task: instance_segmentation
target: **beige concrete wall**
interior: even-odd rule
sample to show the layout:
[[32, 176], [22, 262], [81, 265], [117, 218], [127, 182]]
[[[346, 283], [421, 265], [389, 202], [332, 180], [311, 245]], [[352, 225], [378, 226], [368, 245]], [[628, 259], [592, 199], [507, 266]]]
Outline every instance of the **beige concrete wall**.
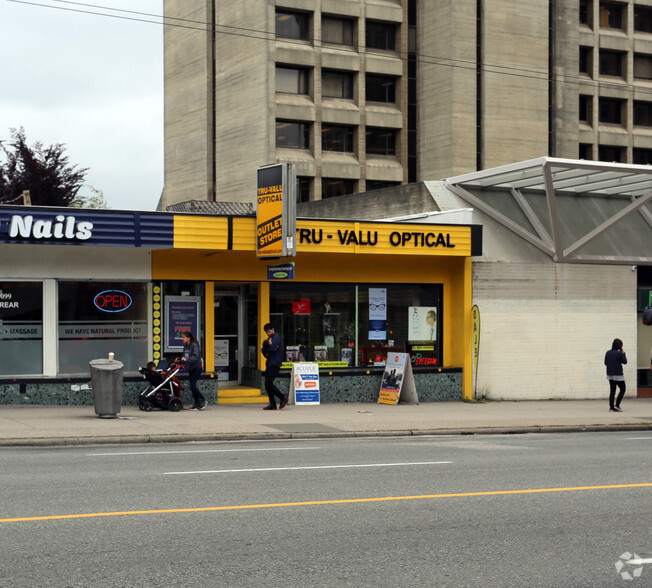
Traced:
[[476, 170], [476, 0], [445, 0], [440, 2], [419, 2], [418, 7], [418, 49], [420, 56], [417, 69], [418, 83], [418, 180], [435, 180]]
[[167, 26], [164, 30], [164, 190], [158, 209], [163, 211], [167, 205], [191, 199], [202, 200], [212, 200], [210, 164], [212, 158], [211, 95], [212, 89], [209, 58], [210, 36], [204, 23], [211, 23], [208, 2], [188, 2], [184, 0], [165, 0], [164, 5], [165, 16], [174, 24], [173, 18], [185, 19], [199, 23], [196, 27]]
[[548, 34], [549, 27], [548, 2], [515, 2], [511, 0], [486, 0], [483, 17], [483, 114], [483, 160], [482, 165], [484, 169], [546, 155], [548, 151]]
[[548, 155], [556, 157], [577, 159], [579, 151], [578, 147], [579, 139], [579, 104], [577, 78], [579, 70], [579, 42], [578, 9], [577, 2], [553, 2], [553, 13], [552, 17], [553, 27], [553, 59], [552, 110], [551, 114], [553, 118], [552, 131], [552, 147]]
[[636, 274], [628, 267], [544, 263], [540, 264], [511, 262], [475, 262], [473, 266], [473, 301], [480, 309], [481, 327], [477, 393], [493, 399], [533, 399], [564, 398], [568, 399], [607, 398], [609, 390], [603, 360], [615, 337], [623, 339], [630, 362], [625, 368], [625, 376], [628, 383], [628, 395], [636, 396]]
[[275, 18], [274, 2], [257, 0], [240, 0], [236, 2], [217, 2], [217, 22], [221, 25], [216, 36], [215, 51], [216, 66], [215, 79], [216, 122], [215, 153], [216, 199], [226, 201], [256, 201], [256, 171], [258, 167], [275, 162], [274, 106], [275, 72], [273, 60]]

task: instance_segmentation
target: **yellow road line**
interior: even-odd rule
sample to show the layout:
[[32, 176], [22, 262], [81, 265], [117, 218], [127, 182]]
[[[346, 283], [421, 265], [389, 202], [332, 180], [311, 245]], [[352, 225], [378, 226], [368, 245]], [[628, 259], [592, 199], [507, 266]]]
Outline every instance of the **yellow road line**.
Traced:
[[128, 511], [40, 516], [0, 519], [0, 523], [72, 519], [134, 515], [207, 512], [300, 506], [311, 506], [345, 504], [383, 502], [395, 501], [488, 496], [580, 491], [652, 487], [652, 483], [587, 486], [512, 490], [474, 492], [439, 494], [346, 499], [277, 503], [205, 507]]

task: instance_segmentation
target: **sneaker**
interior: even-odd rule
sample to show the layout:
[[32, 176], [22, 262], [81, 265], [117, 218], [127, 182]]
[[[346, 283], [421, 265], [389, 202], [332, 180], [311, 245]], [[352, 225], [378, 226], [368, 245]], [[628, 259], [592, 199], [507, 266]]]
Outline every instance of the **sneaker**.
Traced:
[[622, 412], [622, 411], [619, 406], [615, 406], [614, 409], [615, 412]]
[[609, 412], [618, 412], [620, 411], [615, 408], [611, 408], [610, 407]]
[[285, 408], [285, 407], [288, 403], [289, 397], [289, 395], [287, 395], [282, 398], [282, 399], [279, 406], [279, 410]]
[[267, 406], [262, 409], [264, 410], [277, 410], [276, 405], [272, 404], [268, 404]]
[[200, 407], [198, 405], [194, 405], [190, 407], [189, 410], [193, 411], [200, 410]]
[[200, 405], [198, 406], [198, 410], [202, 411], [206, 408], [207, 404], [207, 402], [204, 398], [204, 400], [202, 400]]

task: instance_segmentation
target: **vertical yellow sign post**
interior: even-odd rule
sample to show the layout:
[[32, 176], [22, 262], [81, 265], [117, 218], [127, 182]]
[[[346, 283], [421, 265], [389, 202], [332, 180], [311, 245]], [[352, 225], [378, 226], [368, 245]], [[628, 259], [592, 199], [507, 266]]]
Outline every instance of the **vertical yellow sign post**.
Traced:
[[478, 364], [480, 340], [480, 314], [478, 306], [474, 305], [472, 308], [472, 339], [473, 351], [474, 373], [474, 395], [473, 393], [474, 400], [477, 400], [477, 378]]
[[296, 213], [295, 190], [296, 177], [295, 166], [287, 163], [282, 163], [259, 168], [257, 179], [257, 196], [256, 249], [258, 258], [275, 258], [293, 256], [295, 251]]

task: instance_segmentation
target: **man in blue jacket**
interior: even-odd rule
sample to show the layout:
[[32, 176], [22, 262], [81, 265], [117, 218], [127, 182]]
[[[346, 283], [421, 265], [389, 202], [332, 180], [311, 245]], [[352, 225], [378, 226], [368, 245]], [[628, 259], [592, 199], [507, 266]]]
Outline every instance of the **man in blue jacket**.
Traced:
[[279, 397], [279, 409], [284, 409], [288, 402], [288, 397], [279, 390], [274, 383], [275, 378], [278, 377], [283, 358], [282, 349], [282, 343], [280, 335], [275, 332], [275, 328], [271, 323], [267, 323], [263, 328], [268, 338], [263, 342], [262, 349], [262, 353], [266, 358], [265, 387], [269, 400], [269, 404], [262, 410], [277, 410], [276, 397]]

